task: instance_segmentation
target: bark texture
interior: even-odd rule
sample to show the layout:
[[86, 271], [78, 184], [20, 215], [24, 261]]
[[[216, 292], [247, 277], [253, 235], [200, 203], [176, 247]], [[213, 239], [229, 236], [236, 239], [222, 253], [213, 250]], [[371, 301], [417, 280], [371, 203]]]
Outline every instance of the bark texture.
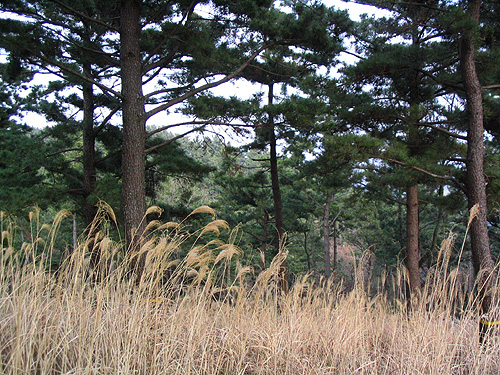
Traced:
[[122, 208], [124, 217], [126, 245], [129, 249], [139, 247], [145, 226], [143, 218], [146, 210], [145, 193], [145, 115], [144, 100], [142, 88], [142, 71], [140, 49], [140, 2], [135, 0], [123, 0], [121, 4], [121, 23], [120, 27], [121, 55], [122, 104], [123, 124], [122, 169], [123, 176], [122, 181]]
[[[493, 269], [494, 265], [490, 249], [487, 221], [487, 208], [486, 181], [484, 173], [484, 131], [483, 114], [482, 91], [476, 70], [475, 55], [476, 46], [473, 31], [465, 30], [462, 35], [460, 45], [460, 58], [461, 74], [466, 94], [466, 110], [468, 126], [467, 140], [468, 144], [466, 166], [467, 164], [466, 182], [469, 208], [479, 204], [479, 214], [472, 222], [470, 229], [472, 259], [477, 279], [480, 301], [482, 301], [482, 313], [486, 313], [490, 310], [491, 298], [489, 291], [489, 275]], [[476, 0], [469, 1], [468, 13], [472, 19], [479, 23], [481, 0]]]

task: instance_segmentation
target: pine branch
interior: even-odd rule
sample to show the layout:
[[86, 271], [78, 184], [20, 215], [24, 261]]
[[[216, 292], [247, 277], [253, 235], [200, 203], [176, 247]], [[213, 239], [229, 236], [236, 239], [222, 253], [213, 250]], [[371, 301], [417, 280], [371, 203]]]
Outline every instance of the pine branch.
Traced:
[[81, 151], [81, 149], [79, 148], [68, 148], [70, 149], [66, 149], [54, 152], [46, 155], [46, 157], [52, 157], [63, 153], [75, 151]]
[[464, 193], [468, 193], [465, 187], [461, 183], [457, 181], [457, 179], [451, 176], [445, 176], [436, 174], [419, 167], [410, 165], [399, 160], [382, 156], [379, 156], [375, 158], [377, 158], [391, 162], [417, 171], [427, 175], [436, 179], [448, 181], [455, 183]]
[[181, 126], [198, 125], [206, 126], [209, 125], [214, 125], [234, 127], [252, 127], [251, 125], [239, 124], [235, 124], [224, 122], [206, 120], [208, 121], [194, 121], [178, 123], [164, 126], [151, 131], [147, 134], [146, 138], [150, 138], [153, 135], [169, 129], [175, 127]]
[[384, 195], [385, 199], [386, 199], [394, 203], [404, 206], [406, 205], [406, 202], [393, 198], [387, 195]]
[[155, 48], [144, 61], [144, 66], [146, 67], [145, 72], [148, 72], [156, 67], [160, 67], [163, 63], [167, 62], [175, 55], [175, 51], [173, 51], [165, 58], [161, 59], [157, 62], [147, 66], [148, 62], [153, 58], [153, 56], [159, 53], [161, 48], [180, 27], [184, 21], [189, 19], [194, 12], [194, 8], [197, 2], [192, 1], [182, 18], [177, 24], [175, 28], [169, 33], [165, 37]]
[[416, 6], [425, 8], [441, 12], [447, 12], [447, 10], [439, 7], [428, 4], [424, 2], [421, 3], [419, 2], [404, 1], [400, 2], [392, 1], [388, 3], [394, 6], [395, 5], [412, 6]]
[[57, 0], [52, 0], [52, 3], [53, 2], [64, 8], [74, 14], [80, 17], [89, 21], [100, 25], [104, 27], [114, 31], [119, 32], [119, 29], [111, 25], [99, 20], [84, 14], [84, 13], [80, 12], [61, 2]]
[[179, 97], [159, 106], [152, 110], [146, 113], [146, 119], [148, 119], [162, 111], [176, 104], [180, 103], [189, 98], [199, 93], [220, 85], [231, 80], [239, 75], [260, 53], [266, 49], [270, 47], [270, 45], [266, 44], [253, 53], [250, 58], [246, 61], [238, 68], [232, 73], [217, 81], [203, 85]]
[[[152, 97], [157, 95], [169, 93], [177, 91], [181, 91], [194, 88], [192, 83], [189, 84], [185, 86], [172, 88], [166, 88], [150, 92], [150, 93], [143, 95], [146, 100]], [[149, 78], [147, 82], [146, 80], [146, 84], [149, 80]]]
[[392, 162], [396, 164], [401, 165], [406, 167], [423, 173], [437, 179], [447, 180], [451, 180], [453, 178], [449, 176], [444, 176], [435, 174], [422, 168], [408, 164], [399, 160], [387, 157], [382, 156], [378, 158], [380, 158], [387, 161]]
[[[151, 76], [153, 77], [157, 76], [162, 69], [165, 65], [173, 60], [177, 51], [176, 49], [171, 50], [166, 56], [157, 61], [152, 63], [145, 67], [143, 73], [147, 73], [156, 68], [159, 68], [158, 72], [157, 72]], [[151, 78], [147, 80], [150, 82]]]
[[[101, 50], [91, 48], [79, 43], [65, 35], [61, 32], [56, 33], [52, 28], [43, 26], [42, 24], [42, 28], [48, 32], [55, 35], [54, 39], [60, 38], [65, 41], [69, 44], [74, 46], [78, 49], [81, 49], [85, 51], [90, 52], [94, 54], [103, 56], [109, 64], [115, 67], [120, 67], [120, 62], [113, 58], [114, 54], [108, 53]], [[79, 32], [74, 30], [70, 27], [65, 24], [56, 23], [44, 17], [44, 18], [48, 24], [59, 26], [62, 28], [66, 28], [70, 29], [73, 34], [79, 34]], [[81, 39], [83, 37], [80, 35]]]
[[172, 143], [177, 140], [191, 133], [202, 130], [205, 126], [199, 126], [201, 127], [194, 128], [184, 133], [178, 135], [166, 141], [159, 144], [153, 146], [145, 150], [145, 154], [147, 154], [155, 150], [156, 149]]
[[348, 50], [344, 50], [340, 52], [343, 53], [344, 53], [352, 56], [357, 58], [361, 60], [366, 60], [366, 57], [364, 57], [361, 55], [360, 55]]
[[99, 132], [100, 132], [109, 121], [118, 111], [121, 107], [116, 107], [108, 114], [97, 128], [95, 128], [93, 132], [95, 137]]
[[[192, 82], [184, 86], [177, 87], [171, 88], [166, 88], [153, 91], [145, 95], [144, 94], [144, 98], [148, 99], [154, 96], [178, 91], [190, 90], [195, 89], [195, 85], [200, 81], [215, 77], [221, 74], [215, 73], [211, 74], [209, 74], [205, 75], [197, 80], [196, 82]], [[161, 67], [154, 75], [148, 78], [144, 83], [145, 84], [151, 80], [153, 76], [155, 76], [161, 71]]]
[[258, 236], [252, 232], [249, 231], [245, 229], [243, 229], [243, 231], [251, 236], [257, 240], [263, 243], [264, 242], [264, 238], [262, 238]]
[[455, 138], [467, 141], [467, 136], [460, 135], [455, 133], [439, 127], [434, 125], [436, 125], [446, 123], [452, 123], [452, 121], [445, 121], [441, 122], [419, 122], [418, 125], [421, 126], [427, 127], [444, 133]]
[[[88, 77], [81, 73], [69, 68], [63, 64], [46, 57], [32, 50], [29, 50], [34, 56], [49, 64], [57, 67], [63, 72], [73, 75], [86, 82], [93, 84], [98, 87], [105, 92], [110, 93], [117, 97], [117, 98], [122, 99], [122, 94], [106, 86], [92, 78]], [[46, 69], [50, 71], [47, 67], [43, 67]], [[52, 70], [51, 73], [55, 74]]]

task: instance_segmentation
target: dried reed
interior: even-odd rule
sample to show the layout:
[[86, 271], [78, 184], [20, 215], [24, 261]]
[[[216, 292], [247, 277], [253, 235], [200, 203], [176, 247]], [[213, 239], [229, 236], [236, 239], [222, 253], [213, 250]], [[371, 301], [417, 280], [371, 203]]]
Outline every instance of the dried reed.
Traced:
[[[51, 254], [58, 225], [66, 213], [59, 215], [51, 227], [38, 228], [33, 224], [34, 239], [19, 249], [12, 249], [14, 226], [2, 223], [0, 270], [0, 373], [7, 374], [424, 374], [496, 374], [500, 372], [499, 342], [493, 339], [483, 346], [478, 345], [476, 316], [472, 305], [466, 303], [457, 315], [457, 304], [464, 302], [455, 271], [448, 271], [452, 237], [445, 241], [433, 276], [427, 282], [418, 305], [408, 312], [403, 301], [390, 299], [382, 292], [371, 298], [366, 292], [361, 280], [349, 294], [329, 283], [318, 289], [306, 276], [294, 284], [287, 296], [281, 294], [275, 279], [287, 252], [281, 252], [268, 269], [260, 274], [253, 285], [245, 279], [254, 271], [237, 263], [241, 252], [232, 239], [228, 244], [213, 236], [227, 229], [227, 223], [216, 220], [212, 209], [203, 207], [195, 212], [212, 214], [215, 220], [191, 234], [183, 230], [183, 224], [155, 222], [149, 226], [149, 239], [137, 253], [122, 254], [123, 246], [102, 233], [99, 246], [102, 266], [93, 271], [88, 263], [89, 251], [85, 236], [81, 237], [79, 246], [56, 274], [47, 271], [47, 259], [36, 254]], [[129, 274], [130, 258], [146, 253], [145, 267], [139, 284]], [[185, 257], [179, 257], [189, 237], [194, 244]], [[394, 280], [402, 289], [405, 277], [402, 271]], [[103, 272], [97, 283], [90, 276], [93, 272]], [[232, 278], [226, 271], [236, 266]]]

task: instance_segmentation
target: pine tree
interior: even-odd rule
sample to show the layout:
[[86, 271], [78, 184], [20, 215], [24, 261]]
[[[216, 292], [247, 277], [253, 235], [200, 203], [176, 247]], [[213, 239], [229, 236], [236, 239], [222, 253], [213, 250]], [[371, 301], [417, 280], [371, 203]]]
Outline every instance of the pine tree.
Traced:
[[19, 78], [21, 72], [17, 70], [17, 65], [8, 63], [0, 65], [0, 179], [0, 211], [6, 214], [18, 215], [28, 210], [34, 205], [41, 205], [48, 202], [49, 189], [44, 189], [41, 185], [44, 178], [42, 169], [43, 163], [43, 145], [40, 139], [28, 126], [21, 124], [14, 118], [18, 113], [24, 102], [22, 98], [16, 95], [17, 87], [23, 82]]
[[[23, 16], [27, 16], [29, 20], [3, 20], [4, 48], [16, 52], [18, 58], [36, 60], [38, 64], [61, 75], [77, 78], [92, 84], [120, 105], [123, 122], [122, 173], [122, 207], [124, 218], [127, 244], [133, 243], [133, 230], [139, 238], [143, 230], [142, 220], [145, 210], [145, 142], [150, 135], [146, 130], [146, 122], [156, 115], [167, 111], [192, 96], [233, 79], [257, 56], [270, 45], [282, 42], [278, 40], [264, 41], [254, 38], [253, 31], [257, 28], [268, 27], [266, 17], [270, 3], [255, 1], [213, 3], [215, 12], [208, 19], [196, 13], [196, 9], [209, 4], [204, 2], [163, 4], [129, 0], [93, 3], [74, 1], [61, 1], [46, 3], [34, 1], [2, 1], [3, 8]], [[65, 58], [70, 46], [90, 56], [99, 56], [101, 77], [86, 77], [80, 70], [60, 60], [61, 56]], [[96, 43], [86, 47], [71, 37], [75, 31], [71, 21], [77, 19], [76, 24], [87, 23], [96, 25], [104, 30], [105, 43]], [[143, 93], [144, 84], [155, 82], [159, 85]], [[119, 73], [121, 89], [116, 90], [113, 78]], [[21, 39], [25, 35], [32, 35], [27, 44]], [[39, 17], [45, 21], [38, 22]]]
[[345, 69], [352, 82], [370, 85], [371, 98], [360, 92], [360, 96], [366, 99], [365, 103], [352, 111], [345, 112], [345, 116], [352, 121], [358, 121], [362, 129], [387, 141], [376, 157], [389, 164], [397, 176], [398, 183], [402, 182], [406, 191], [406, 263], [409, 273], [409, 283], [412, 291], [417, 292], [420, 288], [419, 202], [418, 185], [429, 181], [429, 176], [436, 181], [453, 180], [453, 170], [443, 168], [443, 162], [456, 155], [458, 149], [454, 145], [454, 141], [447, 136], [452, 133], [445, 128], [450, 121], [439, 99], [448, 93], [440, 84], [438, 76], [445, 74], [454, 61], [448, 44], [441, 40], [441, 32], [437, 26], [439, 10], [431, 2], [402, 3], [379, 1], [369, 2], [393, 12], [394, 18], [374, 20], [364, 19], [360, 25], [357, 48], [362, 57], [354, 68]]

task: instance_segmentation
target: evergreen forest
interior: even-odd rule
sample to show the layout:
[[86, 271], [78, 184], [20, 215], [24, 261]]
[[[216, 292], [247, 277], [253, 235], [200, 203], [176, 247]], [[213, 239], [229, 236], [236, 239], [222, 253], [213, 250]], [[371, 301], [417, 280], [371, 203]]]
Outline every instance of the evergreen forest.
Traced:
[[[309, 0], [0, 0], [0, 117], [1, 305], [24, 288], [23, 277], [54, 277], [55, 283], [38, 303], [71, 289], [71, 298], [88, 298], [85, 287], [93, 292], [89, 306], [113, 306], [114, 296], [100, 300], [106, 279], [121, 294], [146, 296], [150, 314], [158, 314], [161, 298], [187, 297], [196, 288], [195, 301], [209, 289], [211, 300], [217, 303], [213, 327], [225, 327], [224, 309], [234, 308], [235, 322], [249, 320], [237, 306], [263, 298], [276, 308], [273, 313], [265, 307], [247, 308], [273, 327], [287, 321], [278, 314], [296, 313], [297, 305], [326, 327], [330, 318], [320, 314], [350, 305], [371, 311], [383, 300], [384, 312], [404, 311], [404, 322], [436, 322], [425, 314], [439, 310], [438, 316], [458, 316], [468, 310], [478, 322], [470, 331], [483, 343], [487, 330], [500, 324], [497, 303], [497, 265], [500, 249], [500, 1], [494, 0], [354, 0], [350, 3]], [[0, 369], [7, 373], [249, 373], [412, 373], [402, 357], [386, 367], [378, 361], [391, 357], [394, 335], [372, 330], [385, 346], [370, 341], [365, 357], [358, 352], [353, 363], [342, 359], [342, 341], [309, 344], [319, 352], [297, 352], [292, 338], [280, 347], [291, 347], [285, 356], [273, 351], [271, 365], [260, 351], [271, 338], [250, 346], [251, 332], [228, 349], [215, 330], [218, 350], [227, 350], [223, 360], [200, 343], [175, 350], [174, 333], [155, 335], [156, 343], [173, 336], [167, 351], [147, 360], [158, 349], [129, 349], [125, 359], [109, 353], [76, 338], [45, 362], [35, 355], [50, 343], [34, 338], [32, 351], [11, 348], [13, 338], [0, 333]], [[443, 367], [422, 368], [414, 373], [496, 373], [500, 364], [467, 357], [469, 349], [449, 354], [445, 345], [432, 354]], [[179, 302], [174, 311], [196, 311], [202, 302]], [[73, 361], [71, 351], [91, 353], [87, 359]], [[359, 349], [371, 339], [357, 335]], [[235, 358], [236, 347], [251, 348]], [[244, 284], [252, 297], [241, 299]], [[9, 315], [7, 307], [0, 307], [0, 318]], [[338, 355], [320, 351], [338, 347]], [[98, 317], [107, 324], [105, 307]], [[33, 292], [42, 281], [33, 281]], [[359, 17], [351, 9], [362, 9]]]

